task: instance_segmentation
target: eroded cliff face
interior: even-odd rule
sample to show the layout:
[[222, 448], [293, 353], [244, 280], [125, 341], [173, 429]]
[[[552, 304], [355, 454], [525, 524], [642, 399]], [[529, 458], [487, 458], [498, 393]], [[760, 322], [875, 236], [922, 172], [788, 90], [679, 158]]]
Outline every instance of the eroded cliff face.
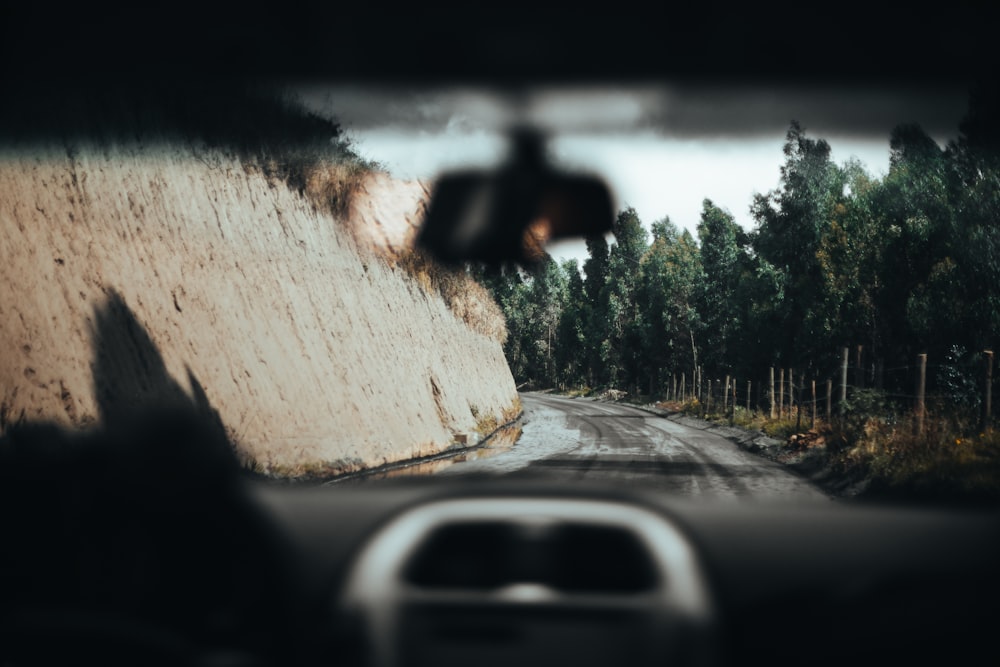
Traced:
[[461, 320], [439, 295], [397, 265], [427, 195], [421, 184], [396, 182], [384, 176], [369, 177], [358, 190], [349, 213], [338, 220], [280, 182], [222, 152], [191, 147], [92, 146], [69, 149], [56, 145], [0, 154], [0, 425], [42, 419], [80, 428], [99, 421], [111, 411], [153, 397], [166, 381], [189, 394], [202, 392], [221, 419], [243, 458], [276, 475], [347, 471], [438, 452], [487, 423], [504, 420], [518, 399], [499, 338]]

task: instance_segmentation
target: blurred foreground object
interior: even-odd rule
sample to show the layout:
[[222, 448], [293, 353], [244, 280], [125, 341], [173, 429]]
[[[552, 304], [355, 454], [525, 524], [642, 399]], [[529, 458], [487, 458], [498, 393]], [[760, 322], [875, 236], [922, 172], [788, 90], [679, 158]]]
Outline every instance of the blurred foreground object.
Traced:
[[416, 243], [442, 262], [480, 261], [496, 265], [510, 260], [528, 265], [544, 258], [544, 245], [550, 241], [566, 237], [602, 235], [611, 231], [614, 213], [610, 191], [603, 181], [593, 176], [559, 172], [547, 162], [544, 152], [544, 142], [539, 133], [529, 129], [518, 129], [511, 134], [512, 150], [509, 160], [494, 171], [468, 170], [447, 173], [438, 179]]

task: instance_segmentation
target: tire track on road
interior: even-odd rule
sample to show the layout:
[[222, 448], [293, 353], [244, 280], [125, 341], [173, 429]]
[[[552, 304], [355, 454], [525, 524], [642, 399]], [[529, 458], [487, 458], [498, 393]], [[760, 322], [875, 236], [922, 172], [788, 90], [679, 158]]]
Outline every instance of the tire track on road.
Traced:
[[[548, 395], [524, 394], [522, 398], [526, 413], [523, 442], [529, 445], [517, 444], [509, 455], [502, 454], [468, 468], [472, 472], [488, 472], [494, 468], [498, 474], [520, 474], [558, 481], [586, 481], [644, 485], [689, 497], [716, 497], [744, 501], [770, 497], [821, 499], [826, 496], [797, 476], [741, 450], [732, 442], [718, 435], [687, 427], [639, 408], [584, 399], [570, 399]], [[462, 464], [456, 464], [449, 472], [462, 474]], [[545, 444], [550, 441], [560, 444], [554, 447]], [[532, 448], [539, 453], [532, 458]]]

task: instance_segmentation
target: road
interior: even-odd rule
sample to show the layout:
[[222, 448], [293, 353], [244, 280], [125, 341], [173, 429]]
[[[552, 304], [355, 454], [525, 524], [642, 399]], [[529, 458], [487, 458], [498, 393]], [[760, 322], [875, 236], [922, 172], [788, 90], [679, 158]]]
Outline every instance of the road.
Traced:
[[587, 480], [650, 485], [682, 496], [745, 499], [820, 499], [827, 497], [807, 481], [778, 464], [745, 451], [729, 440], [707, 430], [681, 424], [637, 408], [585, 399], [571, 399], [549, 395], [522, 393], [525, 414], [523, 432], [517, 444], [491, 455], [454, 463], [437, 472], [441, 475], [490, 474], [522, 474], [562, 480]]

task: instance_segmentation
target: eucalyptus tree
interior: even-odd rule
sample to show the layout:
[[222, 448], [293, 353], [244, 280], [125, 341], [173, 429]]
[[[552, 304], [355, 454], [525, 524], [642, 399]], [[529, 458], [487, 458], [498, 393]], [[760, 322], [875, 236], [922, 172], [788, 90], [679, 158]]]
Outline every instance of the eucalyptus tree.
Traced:
[[700, 245], [700, 256], [702, 269], [701, 288], [698, 297], [698, 307], [704, 326], [705, 364], [714, 370], [733, 367], [728, 354], [740, 327], [740, 305], [737, 301], [737, 292], [745, 262], [743, 258], [744, 250], [740, 246], [741, 229], [729, 212], [718, 207], [709, 199], [704, 199], [700, 220], [697, 229]]
[[556, 354], [557, 376], [559, 384], [563, 386], [578, 386], [586, 382], [587, 358], [587, 325], [589, 309], [585, 296], [585, 287], [583, 277], [576, 258], [564, 261], [560, 266], [565, 280], [565, 297], [558, 325]]
[[966, 299], [966, 312], [961, 325], [968, 336], [968, 345], [976, 349], [994, 348], [1000, 340], [1000, 83], [994, 80], [979, 83], [971, 92], [968, 110], [960, 125], [960, 137], [947, 148], [952, 168], [950, 181], [956, 216], [956, 254], [960, 263], [960, 277]]
[[615, 386], [636, 388], [643, 362], [641, 342], [639, 309], [637, 290], [640, 264], [648, 246], [647, 234], [636, 211], [630, 207], [619, 213], [613, 226], [615, 242], [610, 249], [608, 261], [608, 277], [600, 296], [598, 311], [604, 326], [604, 337], [600, 344], [600, 355], [607, 369], [609, 382]]
[[883, 181], [876, 207], [886, 245], [880, 264], [884, 286], [881, 293], [880, 303], [886, 340], [891, 341], [892, 353], [909, 357], [917, 351], [927, 352], [930, 345], [943, 352], [956, 331], [953, 324], [961, 318], [957, 310], [964, 301], [958, 292], [954, 239], [954, 216], [949, 198], [947, 161], [944, 151], [919, 126], [903, 125], [892, 130], [890, 168]]
[[831, 161], [829, 144], [825, 140], [808, 138], [800, 125], [793, 120], [787, 133], [783, 151], [785, 159], [778, 188], [766, 194], [756, 194], [751, 205], [751, 213], [757, 224], [753, 237], [753, 249], [760, 258], [760, 268], [766, 272], [768, 279], [776, 278], [782, 298], [773, 314], [775, 327], [772, 333], [776, 346], [773, 361], [796, 364], [807, 361], [811, 354], [814, 340], [825, 338], [821, 322], [810, 316], [813, 306], [822, 298], [823, 272], [817, 253], [844, 196], [845, 174]]
[[584, 283], [584, 296], [585, 300], [582, 317], [586, 328], [585, 352], [587, 383], [592, 386], [606, 382], [607, 378], [607, 369], [601, 358], [601, 343], [606, 337], [607, 322], [601, 310], [601, 294], [608, 279], [609, 255], [609, 248], [604, 236], [593, 236], [586, 239], [588, 257], [583, 266], [585, 276]]
[[654, 391], [657, 384], [662, 384], [668, 374], [688, 373], [700, 363], [701, 320], [696, 305], [703, 274], [697, 244], [688, 231], [681, 232], [668, 217], [651, 224], [653, 241], [641, 261], [638, 297], [641, 308], [640, 331], [648, 375], [646, 379]]

